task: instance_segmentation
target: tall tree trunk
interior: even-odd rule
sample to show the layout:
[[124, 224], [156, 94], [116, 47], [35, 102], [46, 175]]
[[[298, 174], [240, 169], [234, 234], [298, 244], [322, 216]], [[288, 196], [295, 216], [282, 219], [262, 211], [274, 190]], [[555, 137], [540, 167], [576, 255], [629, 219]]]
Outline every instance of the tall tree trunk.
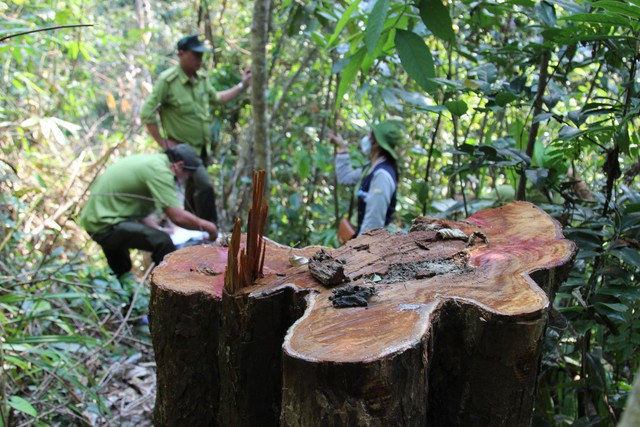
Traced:
[[[532, 125], [528, 137], [526, 149], [526, 154], [530, 157], [532, 157], [539, 128], [539, 122], [534, 119], [542, 112], [543, 97], [548, 81], [548, 68], [550, 57], [550, 53], [548, 49], [543, 50], [539, 68], [539, 75], [537, 95], [534, 101], [532, 117]], [[526, 200], [526, 166], [522, 166], [516, 197], [517, 200]]]
[[267, 85], [266, 46], [268, 39], [270, 0], [255, 0], [254, 7], [251, 45], [252, 55], [252, 93], [251, 97], [252, 105], [254, 140], [256, 169], [264, 169], [267, 173], [267, 182], [265, 190], [268, 195], [270, 186], [271, 158], [270, 140], [268, 132], [269, 126], [266, 97]]
[[[130, 92], [128, 97], [131, 104], [127, 112], [121, 105], [122, 113], [129, 114], [133, 122], [137, 126], [141, 126], [140, 112], [143, 100], [149, 95], [141, 93], [141, 84], [145, 83], [151, 85], [152, 80], [150, 72], [147, 68], [143, 67], [138, 70], [132, 70], [133, 77], [130, 82]], [[138, 30], [142, 32], [144, 29], [149, 27], [150, 5], [148, 0], [136, 0], [135, 3]], [[143, 56], [147, 56], [147, 45], [150, 37], [150, 32], [148, 31], [140, 37], [139, 49]], [[134, 64], [138, 61], [131, 59], [129, 64]]]

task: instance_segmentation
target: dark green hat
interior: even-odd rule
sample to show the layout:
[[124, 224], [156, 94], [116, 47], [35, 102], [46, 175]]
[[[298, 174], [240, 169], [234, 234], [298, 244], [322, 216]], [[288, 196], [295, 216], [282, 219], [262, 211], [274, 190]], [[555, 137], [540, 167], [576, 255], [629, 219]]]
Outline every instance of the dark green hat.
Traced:
[[208, 48], [199, 40], [197, 35], [191, 35], [184, 37], [178, 41], [177, 46], [178, 50], [184, 51], [205, 52], [210, 52], [212, 51]]
[[404, 139], [404, 127], [401, 121], [395, 120], [386, 120], [372, 126], [372, 130], [375, 137], [376, 142], [396, 160], [398, 160], [397, 147], [401, 144]]
[[194, 149], [188, 144], [183, 143], [175, 146], [167, 150], [167, 154], [172, 162], [184, 161], [183, 168], [186, 170], [193, 171], [202, 166], [203, 166], [202, 161]]

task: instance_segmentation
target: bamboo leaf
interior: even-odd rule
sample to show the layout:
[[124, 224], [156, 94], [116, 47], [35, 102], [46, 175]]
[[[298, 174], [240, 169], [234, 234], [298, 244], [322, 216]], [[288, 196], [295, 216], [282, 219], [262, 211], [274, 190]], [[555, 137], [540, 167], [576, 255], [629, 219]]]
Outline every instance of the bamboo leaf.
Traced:
[[600, 8], [609, 12], [612, 12], [626, 17], [633, 18], [640, 18], [640, 7], [622, 2], [616, 1], [606, 0], [591, 3], [593, 8]]
[[559, 19], [570, 22], [576, 22], [592, 24], [600, 24], [610, 26], [615, 26], [632, 27], [631, 21], [627, 18], [622, 16], [617, 15], [597, 14], [593, 13], [589, 14], [585, 13], [586, 14], [578, 14], [572, 15], [565, 17]]
[[365, 45], [370, 56], [372, 56], [377, 46], [382, 32], [389, 8], [389, 0], [377, 0], [369, 17], [367, 26], [365, 32]]
[[433, 94], [437, 88], [436, 83], [432, 80], [435, 76], [434, 62], [430, 51], [423, 39], [413, 32], [398, 29], [395, 40], [396, 45], [402, 65], [409, 75], [412, 78], [426, 91]]

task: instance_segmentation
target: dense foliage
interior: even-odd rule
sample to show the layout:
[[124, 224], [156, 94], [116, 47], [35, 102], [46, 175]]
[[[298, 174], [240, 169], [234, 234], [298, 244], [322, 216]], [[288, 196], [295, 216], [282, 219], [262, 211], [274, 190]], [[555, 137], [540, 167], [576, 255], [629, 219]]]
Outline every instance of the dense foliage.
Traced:
[[[558, 290], [541, 371], [535, 425], [616, 425], [639, 365], [640, 325], [640, 206], [637, 119], [640, 103], [637, 71], [640, 1], [524, 0], [443, 2], [436, 0], [306, 1], [283, 0], [272, 4], [267, 76], [272, 167], [268, 237], [289, 245], [336, 245], [336, 220], [348, 213], [350, 189], [334, 185], [333, 150], [326, 138], [329, 127], [339, 130], [348, 140], [357, 141], [373, 121], [394, 116], [404, 119], [409, 137], [402, 153], [397, 230], [407, 229], [413, 217], [425, 214], [457, 219], [516, 198], [536, 203], [560, 221], [580, 249], [569, 280]], [[0, 0], [0, 187], [0, 306], [1, 328], [0, 425], [57, 425], [106, 423], [114, 409], [102, 392], [111, 375], [109, 366], [149, 349], [148, 336], [138, 339], [127, 321], [132, 313], [121, 310], [136, 295], [139, 314], [144, 313], [145, 287], [123, 289], [109, 274], [98, 248], [74, 222], [91, 181], [105, 165], [131, 153], [157, 150], [138, 120], [138, 111], [156, 75], [175, 61], [174, 43], [183, 33], [203, 33], [215, 49], [207, 65], [216, 88], [224, 89], [238, 82], [241, 69], [250, 64], [252, 4], [246, 1], [228, 2], [139, 1], [129, 2]], [[215, 110], [212, 131], [217, 161], [210, 169], [216, 181], [222, 230], [246, 212], [253, 157], [251, 109], [246, 98]], [[135, 274], [143, 280], [146, 260], [139, 255]], [[353, 143], [353, 158], [364, 162]]]

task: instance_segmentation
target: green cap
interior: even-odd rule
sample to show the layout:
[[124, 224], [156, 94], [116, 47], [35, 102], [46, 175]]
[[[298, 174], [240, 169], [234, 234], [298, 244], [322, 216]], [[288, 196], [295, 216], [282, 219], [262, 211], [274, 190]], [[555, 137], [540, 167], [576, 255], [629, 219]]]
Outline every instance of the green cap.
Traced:
[[376, 142], [396, 160], [398, 160], [398, 155], [396, 151], [397, 148], [404, 139], [404, 126], [402, 122], [397, 120], [386, 120], [372, 126], [372, 130], [375, 137]]
[[172, 162], [184, 161], [183, 168], [190, 171], [194, 171], [195, 170], [203, 165], [202, 161], [194, 149], [190, 145], [183, 143], [181, 143], [167, 150], [166, 152]]

